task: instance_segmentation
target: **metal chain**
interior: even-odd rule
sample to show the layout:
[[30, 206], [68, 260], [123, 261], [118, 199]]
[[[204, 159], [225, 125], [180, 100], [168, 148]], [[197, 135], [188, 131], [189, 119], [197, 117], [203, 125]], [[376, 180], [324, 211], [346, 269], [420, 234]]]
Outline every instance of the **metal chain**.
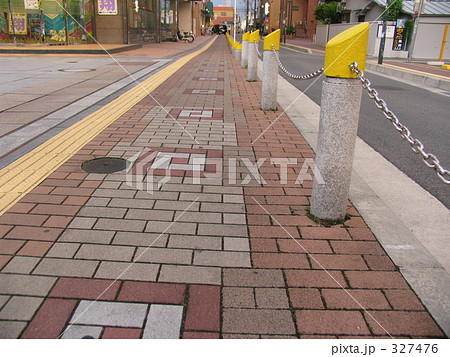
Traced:
[[256, 41], [256, 39], [254, 42], [256, 50], [256, 51], [259, 57], [260, 56], [261, 57], [262, 56], [260, 52], [259, 51], [258, 45]]
[[398, 120], [397, 116], [388, 108], [386, 102], [378, 97], [378, 92], [373, 88], [371, 88], [371, 82], [367, 79], [362, 71], [358, 69], [358, 64], [355, 62], [350, 65], [351, 70], [355, 73], [362, 83], [363, 87], [367, 89], [369, 97], [374, 100], [377, 107], [382, 110], [385, 116], [397, 130], [402, 138], [408, 142], [412, 151], [417, 154], [418, 153], [422, 154], [422, 159], [426, 166], [433, 169], [441, 180], [450, 186], [450, 171], [443, 168], [435, 155], [430, 153], [425, 152], [423, 143], [412, 136], [410, 130]]
[[283, 65], [280, 60], [279, 57], [278, 53], [275, 49], [273, 45], [272, 46], [272, 51], [280, 68], [285, 74], [291, 78], [298, 80], [308, 80], [319, 76], [323, 73], [324, 69], [323, 67], [309, 74], [305, 75], [298, 75], [290, 73]]

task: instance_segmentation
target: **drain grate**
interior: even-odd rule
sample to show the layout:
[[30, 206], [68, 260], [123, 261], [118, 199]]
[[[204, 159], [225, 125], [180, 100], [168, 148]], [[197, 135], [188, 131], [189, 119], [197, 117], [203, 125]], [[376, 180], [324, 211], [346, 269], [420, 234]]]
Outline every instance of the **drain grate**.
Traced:
[[112, 173], [126, 169], [127, 165], [127, 160], [120, 158], [110, 158], [107, 157], [103, 158], [99, 158], [84, 162], [81, 166], [82, 170], [89, 173], [94, 173], [105, 174]]

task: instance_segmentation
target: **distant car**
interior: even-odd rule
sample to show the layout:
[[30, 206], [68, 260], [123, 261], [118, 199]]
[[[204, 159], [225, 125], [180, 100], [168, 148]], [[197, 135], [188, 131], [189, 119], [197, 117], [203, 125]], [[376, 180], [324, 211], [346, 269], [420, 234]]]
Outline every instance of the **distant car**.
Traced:
[[221, 34], [225, 34], [227, 31], [227, 26], [225, 25], [214, 25], [212, 31], [214, 32], [212, 33]]

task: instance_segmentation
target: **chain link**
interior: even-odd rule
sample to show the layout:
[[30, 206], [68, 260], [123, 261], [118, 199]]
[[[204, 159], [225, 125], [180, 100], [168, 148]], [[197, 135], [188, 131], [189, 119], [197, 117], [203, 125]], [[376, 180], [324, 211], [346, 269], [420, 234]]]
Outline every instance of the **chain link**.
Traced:
[[258, 45], [256, 41], [256, 39], [254, 42], [256, 50], [257, 53], [260, 58], [262, 56], [260, 52], [259, 51]]
[[438, 177], [446, 184], [450, 185], [450, 171], [443, 168], [440, 162], [434, 154], [428, 153], [424, 150], [424, 145], [417, 139], [412, 136], [410, 130], [400, 122], [396, 115], [388, 108], [386, 102], [382, 99], [379, 98], [378, 93], [375, 89], [371, 87], [371, 82], [367, 79], [362, 71], [358, 67], [357, 63], [355, 62], [350, 65], [351, 70], [355, 73], [362, 83], [363, 87], [367, 89], [369, 97], [374, 100], [377, 107], [382, 110], [385, 116], [397, 130], [402, 138], [407, 141], [410, 145], [411, 150], [415, 153], [420, 153], [424, 164], [435, 171]]
[[323, 67], [309, 74], [305, 75], [298, 75], [290, 73], [283, 65], [280, 60], [279, 57], [278, 53], [275, 49], [273, 45], [272, 46], [272, 51], [280, 68], [285, 74], [291, 78], [298, 80], [308, 80], [319, 76], [323, 73], [324, 69]]

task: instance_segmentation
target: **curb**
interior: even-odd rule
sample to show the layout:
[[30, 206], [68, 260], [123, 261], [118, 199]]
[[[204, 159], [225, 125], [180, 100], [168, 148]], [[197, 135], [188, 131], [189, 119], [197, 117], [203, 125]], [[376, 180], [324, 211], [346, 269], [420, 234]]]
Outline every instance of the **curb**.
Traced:
[[14, 47], [10, 49], [8, 48], [0, 48], [0, 54], [90, 54], [103, 55], [107, 53], [117, 53], [124, 52], [141, 48], [143, 44], [134, 44], [132, 45], [125, 45], [120, 47], [112, 48], [107, 50], [103, 49], [93, 50], [85, 50], [64, 48], [58, 49], [51, 48], [41, 49], [30, 49]]
[[366, 64], [366, 69], [374, 72], [381, 73], [393, 78], [406, 80], [421, 84], [427, 85], [433, 87], [446, 90], [450, 90], [450, 80], [442, 78], [437, 77], [430, 74], [421, 73], [410, 70], [406, 70], [398, 68], [391, 67], [390, 65], [381, 65], [367, 61]]
[[286, 44], [280, 43], [280, 46], [283, 47], [289, 48], [295, 50], [306, 53], [311, 54], [313, 53], [311, 49], [305, 47], [295, 46], [297, 45]]

